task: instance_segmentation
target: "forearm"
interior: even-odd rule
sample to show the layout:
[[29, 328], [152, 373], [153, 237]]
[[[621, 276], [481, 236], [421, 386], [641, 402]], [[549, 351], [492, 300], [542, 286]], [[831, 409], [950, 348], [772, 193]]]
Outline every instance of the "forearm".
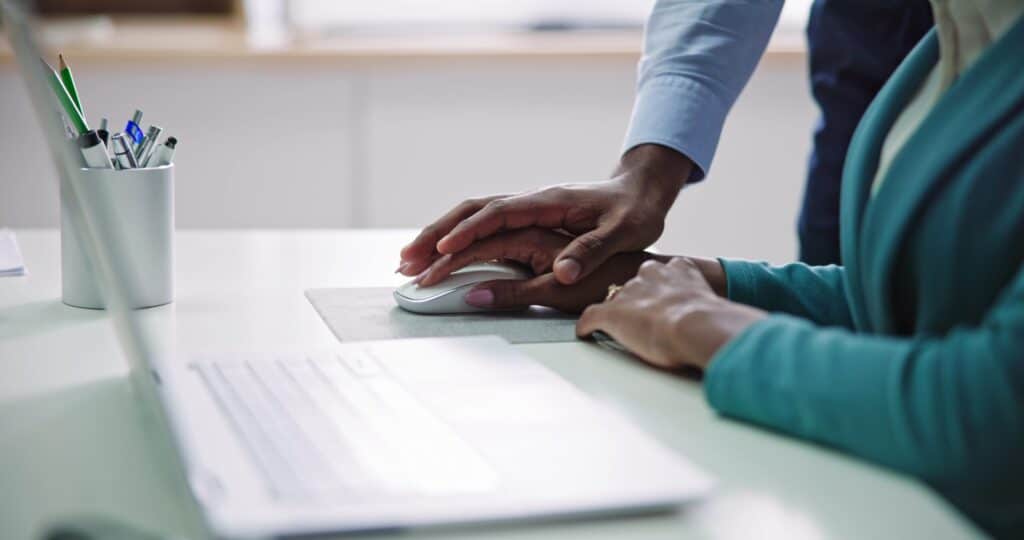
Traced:
[[838, 326], [853, 328], [854, 324], [846, 293], [844, 268], [840, 266], [810, 266], [800, 263], [777, 266], [757, 262], [720, 259], [719, 266], [722, 270], [726, 296], [731, 300], [771, 312], [790, 314], [824, 326]]
[[858, 335], [842, 329], [823, 329], [792, 317], [774, 316], [751, 327], [720, 350], [712, 360], [704, 381], [709, 403], [720, 412], [812, 440], [822, 442], [913, 475], [947, 489], [1005, 489], [1017, 484], [1024, 470], [1021, 452], [1024, 448], [1024, 373], [1014, 367], [1024, 347], [1016, 328], [955, 332], [940, 339], [916, 339]]

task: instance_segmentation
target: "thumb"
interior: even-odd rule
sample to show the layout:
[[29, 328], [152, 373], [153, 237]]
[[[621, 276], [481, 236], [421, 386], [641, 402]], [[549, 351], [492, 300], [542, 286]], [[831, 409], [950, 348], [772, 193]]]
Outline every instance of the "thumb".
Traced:
[[544, 292], [551, 289], [555, 282], [550, 273], [527, 280], [499, 280], [481, 283], [471, 289], [464, 297], [464, 301], [468, 304], [476, 307], [492, 309], [507, 309], [524, 308], [537, 304], [543, 304], [550, 300]]
[[579, 236], [563, 249], [556, 259], [553, 268], [554, 275], [560, 283], [567, 285], [578, 282], [598, 268], [607, 260], [620, 251], [619, 246], [620, 242], [610, 240], [614, 236], [620, 236], [613, 225], [604, 226]]

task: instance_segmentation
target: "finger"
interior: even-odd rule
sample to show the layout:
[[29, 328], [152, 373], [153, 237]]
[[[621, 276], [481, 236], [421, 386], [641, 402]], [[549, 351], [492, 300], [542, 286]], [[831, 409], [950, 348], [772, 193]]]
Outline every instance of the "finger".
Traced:
[[[436, 253], [436, 246], [439, 240], [448, 233], [460, 222], [478, 211], [494, 200], [506, 197], [505, 195], [492, 196], [465, 200], [434, 222], [425, 227], [412, 242], [402, 248], [400, 254], [402, 261], [418, 262], [428, 259], [431, 255]], [[409, 276], [412, 270], [406, 270], [402, 272]]]
[[595, 331], [604, 330], [603, 326], [606, 320], [607, 306], [603, 304], [594, 304], [585, 309], [578, 320], [576, 326], [576, 336], [581, 339], [590, 337]]
[[462, 220], [436, 244], [438, 251], [445, 254], [459, 252], [478, 240], [488, 237], [500, 231], [523, 228], [536, 225], [547, 228], [560, 228], [564, 220], [564, 201], [557, 200], [542, 192], [492, 200], [476, 213]]
[[638, 276], [649, 276], [653, 277], [663, 271], [666, 265], [658, 260], [652, 259], [648, 259], [641, 264], [637, 273]]
[[702, 271], [694, 261], [687, 257], [676, 257], [671, 260], [665, 265], [671, 268], [678, 269], [691, 279], [701, 284], [710, 286]]
[[475, 262], [488, 261], [496, 259], [513, 260], [530, 266], [537, 275], [549, 271], [556, 255], [567, 241], [567, 237], [559, 233], [538, 229], [527, 229], [491, 237], [475, 243], [466, 249], [454, 254], [446, 254], [435, 261], [418, 280], [421, 286], [430, 286], [444, 279], [453, 272]]
[[503, 309], [524, 308], [533, 305], [542, 305], [551, 300], [553, 288], [558, 284], [550, 273], [528, 280], [501, 280], [481, 283], [472, 289], [465, 295], [464, 300], [467, 304], [477, 307], [492, 309]]
[[572, 284], [589, 275], [615, 254], [621, 251], [622, 239], [625, 231], [617, 230], [616, 225], [606, 225], [581, 235], [573, 240], [558, 256], [554, 265], [554, 272], [559, 281], [564, 284]]
[[417, 276], [426, 270], [442, 256], [435, 252], [425, 258], [413, 261], [403, 261], [399, 267], [397, 272], [407, 276]]

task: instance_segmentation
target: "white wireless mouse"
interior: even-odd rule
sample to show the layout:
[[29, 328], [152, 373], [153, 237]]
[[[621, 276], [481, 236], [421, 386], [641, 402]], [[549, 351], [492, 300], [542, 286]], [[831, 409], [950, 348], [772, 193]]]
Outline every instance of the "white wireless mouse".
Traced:
[[400, 307], [408, 311], [423, 314], [446, 314], [483, 312], [492, 310], [468, 305], [463, 300], [464, 295], [477, 284], [486, 281], [515, 279], [520, 280], [529, 279], [534, 276], [525, 267], [499, 262], [488, 262], [471, 264], [453, 273], [443, 281], [432, 286], [422, 287], [410, 282], [398, 287], [393, 294], [396, 301]]

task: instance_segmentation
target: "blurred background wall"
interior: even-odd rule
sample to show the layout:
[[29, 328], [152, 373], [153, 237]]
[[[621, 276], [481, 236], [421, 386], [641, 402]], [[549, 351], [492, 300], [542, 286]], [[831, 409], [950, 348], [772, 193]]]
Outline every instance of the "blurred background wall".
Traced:
[[[90, 17], [59, 17], [44, 25], [48, 41], [71, 61], [91, 124], [106, 116], [118, 130], [136, 107], [145, 110], [144, 124], [157, 123], [181, 140], [176, 160], [178, 228], [278, 228], [417, 227], [468, 196], [529, 189], [554, 183], [605, 179], [615, 164], [630, 111], [641, 40], [639, 25], [651, 2], [636, 2], [628, 13], [601, 3], [569, 2], [562, 6], [569, 13], [591, 14], [580, 22], [558, 13], [523, 24], [525, 13], [503, 10], [509, 17], [474, 25], [472, 17], [449, 24], [419, 24], [415, 17], [373, 25], [372, 13], [338, 12], [337, 2], [317, 13], [313, 0], [294, 0], [293, 4], [257, 3], [246, 14]], [[815, 111], [809, 95], [801, 33], [807, 2], [791, 2], [768, 52], [728, 120], [711, 175], [707, 181], [684, 190], [658, 247], [668, 252], [726, 255], [784, 261], [796, 256], [795, 222]], [[54, 175], [9, 53], [0, 49], [0, 226], [53, 227], [60, 221]], [[359, 14], [360, 25], [337, 28], [331, 20], [353, 21]]]

